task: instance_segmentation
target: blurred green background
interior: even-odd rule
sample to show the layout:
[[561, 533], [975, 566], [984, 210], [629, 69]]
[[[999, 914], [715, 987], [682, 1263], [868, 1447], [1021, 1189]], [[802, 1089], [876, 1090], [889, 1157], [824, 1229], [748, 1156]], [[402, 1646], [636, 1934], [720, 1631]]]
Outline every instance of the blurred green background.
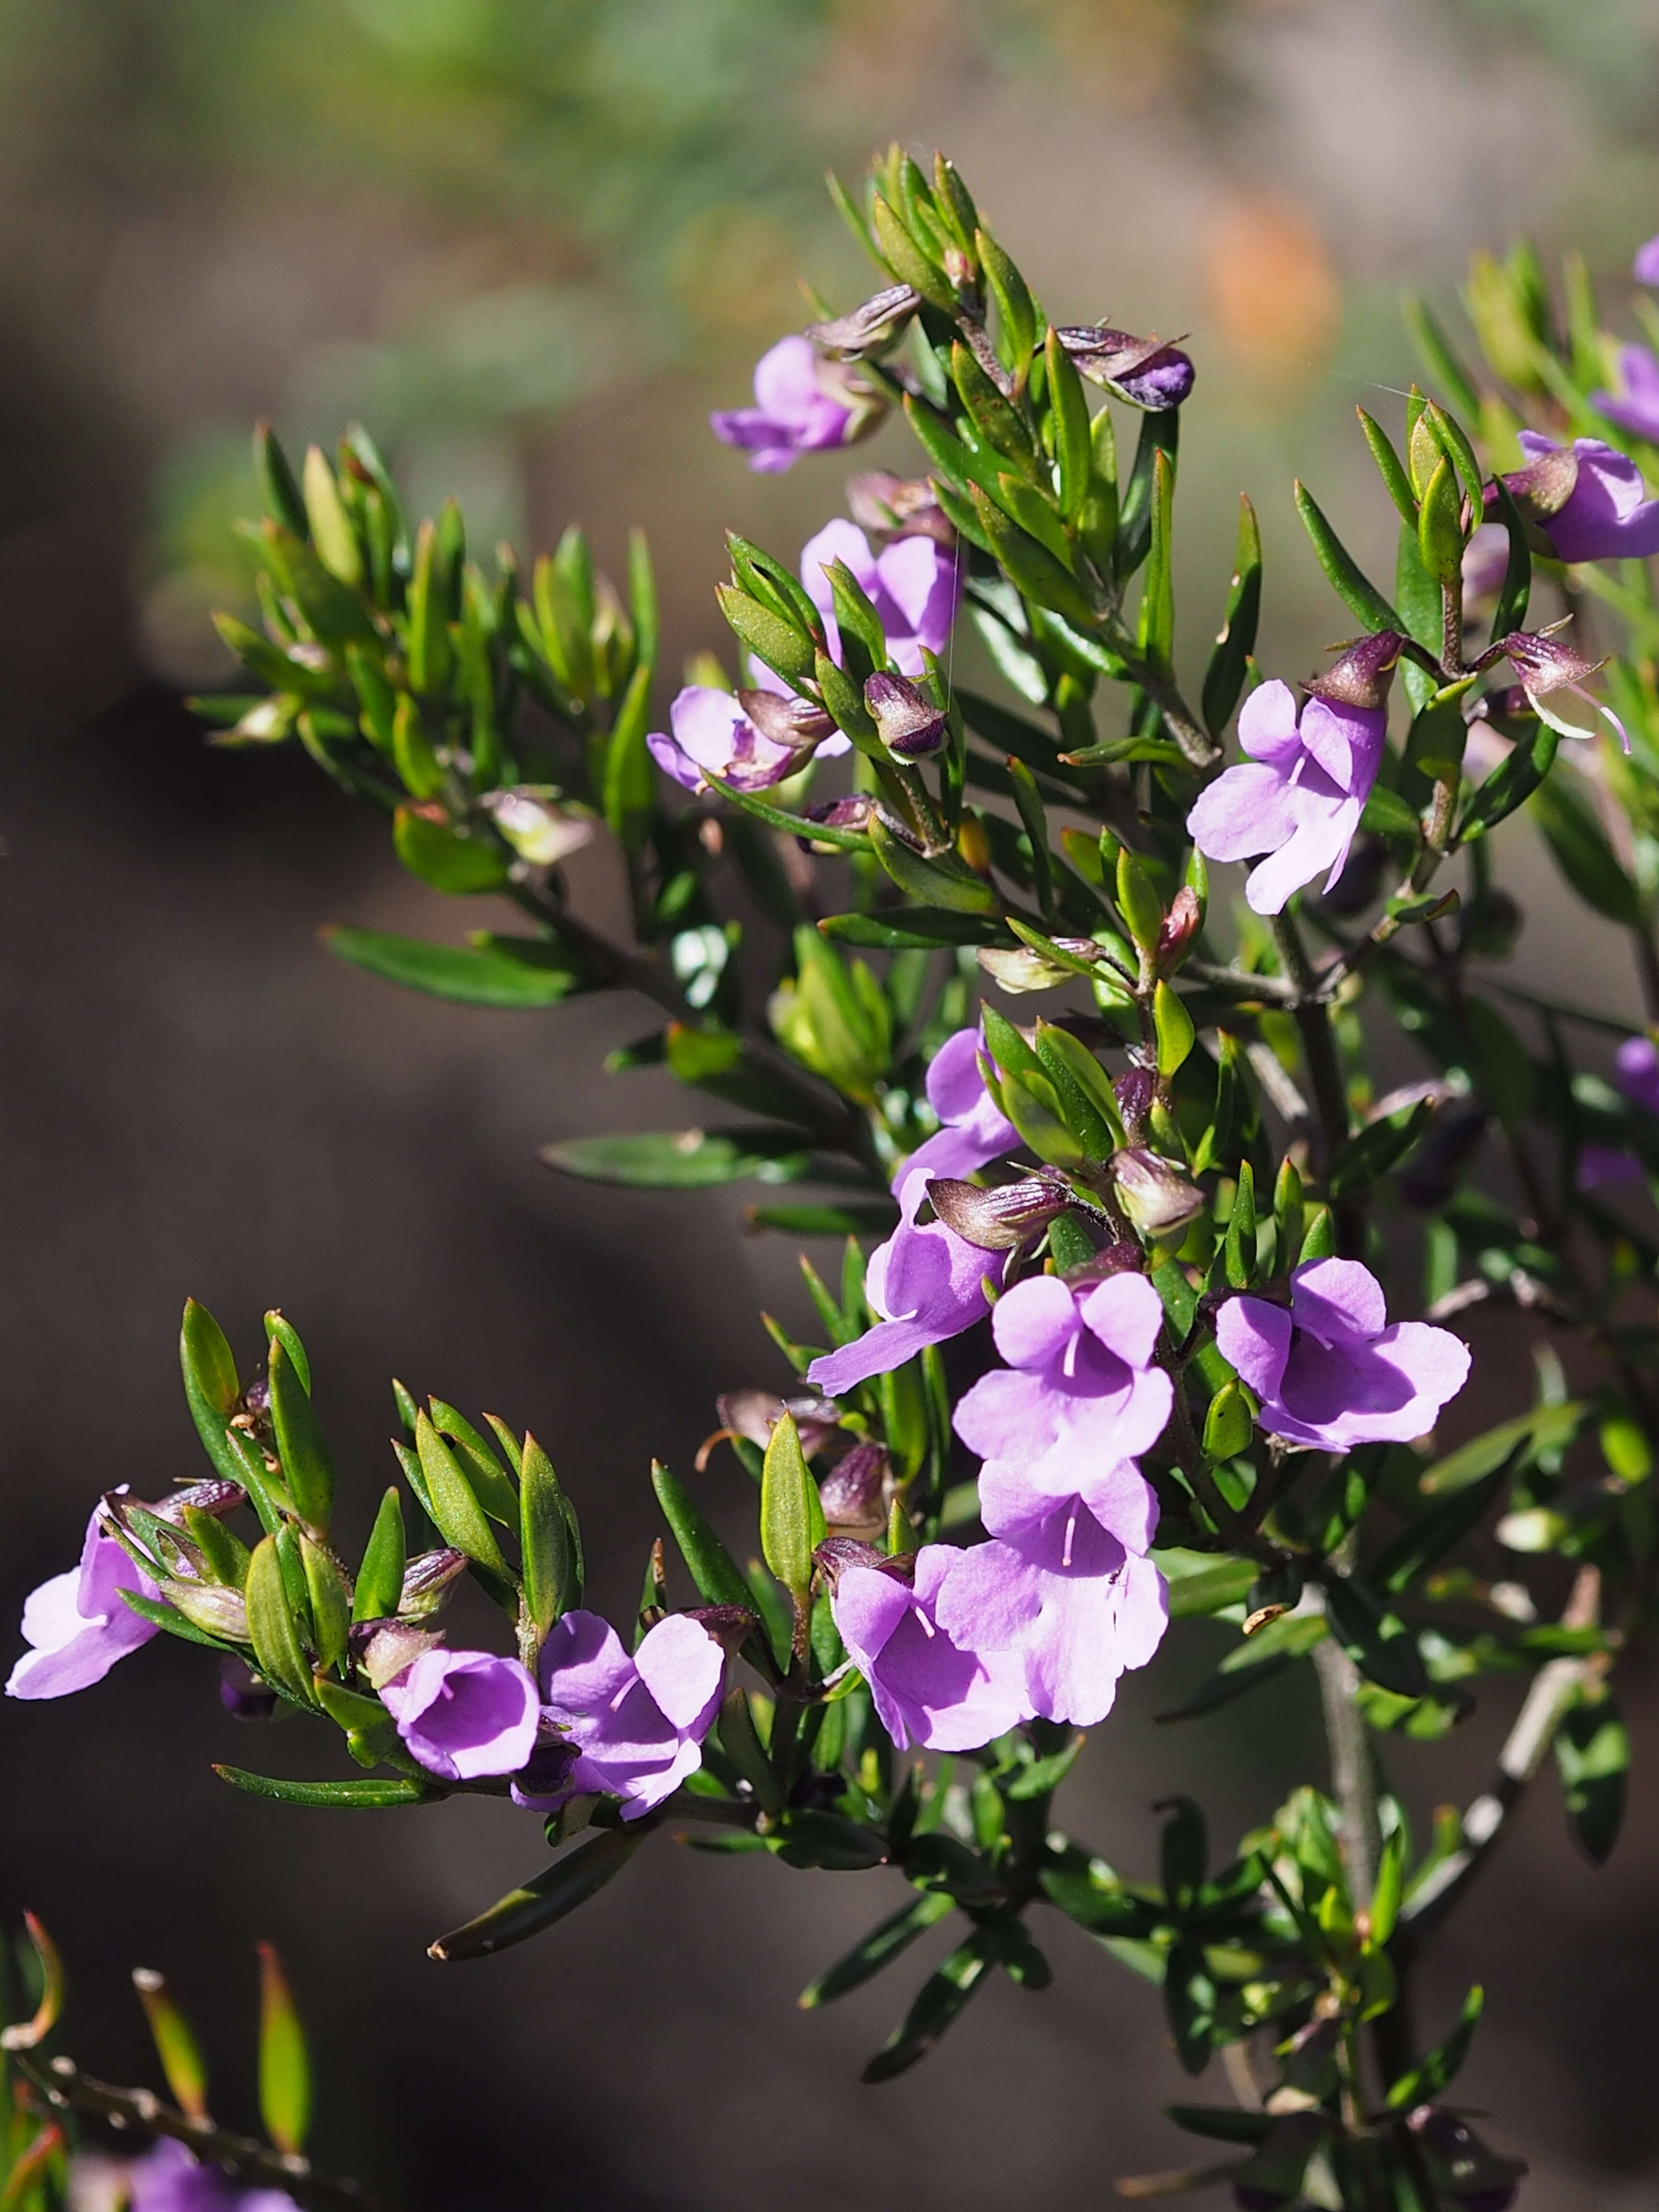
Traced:
[[[554, 1182], [530, 1162], [534, 1144], [626, 1115], [652, 1127], [684, 1108], [648, 1073], [608, 1084], [596, 1063], [638, 1020], [612, 1000], [525, 1023], [404, 1000], [325, 962], [313, 931], [331, 917], [441, 933], [453, 919], [395, 871], [383, 836], [299, 759], [210, 753], [177, 698], [222, 674], [206, 611], [244, 592], [228, 521], [248, 504], [247, 426], [269, 414], [293, 446], [362, 418], [423, 504], [459, 494], [474, 536], [537, 550], [579, 517], [613, 562], [630, 522], [652, 533], [674, 659], [723, 640], [712, 599], [726, 524], [790, 554], [842, 499], [835, 456], [757, 478], [708, 435], [707, 410], [744, 403], [754, 356], [805, 317], [796, 272], [845, 307], [865, 277], [820, 185], [889, 138], [951, 153], [1055, 316], [1189, 335], [1200, 379], [1182, 441], [1181, 641], [1200, 654], [1220, 605], [1238, 489], [1257, 500], [1268, 550], [1266, 662], [1296, 675], [1345, 627], [1294, 523], [1289, 478], [1305, 476], [1357, 551], [1388, 568], [1394, 527], [1352, 425], [1356, 400], [1393, 422], [1413, 368], [1395, 303], [1411, 284], [1451, 312], [1468, 251], [1518, 229], [1584, 248], [1622, 321], [1630, 251], [1659, 225], [1659, 15], [1651, 0], [11, 0], [0, 9], [0, 888], [4, 919], [0, 1433], [9, 1534], [0, 1614], [72, 1553], [91, 1492], [117, 1478], [154, 1491], [193, 1464], [170, 1348], [182, 1295], [204, 1296], [243, 1346], [272, 1301], [306, 1328], [343, 1458], [369, 1497], [380, 1485], [389, 1374], [532, 1424], [553, 1443], [592, 1535], [601, 1605], [629, 1604], [648, 1534], [647, 1454], [690, 1461], [717, 1389], [775, 1377], [752, 1310], [797, 1299], [788, 1252], [744, 1241], [728, 1199], [633, 1200]], [[167, 1966], [228, 2055], [252, 2015], [252, 1938], [280, 1940], [331, 2070], [319, 2154], [368, 2169], [408, 2206], [825, 2206], [1097, 2204], [1113, 2177], [1188, 2155], [1157, 2108], [1182, 2090], [1152, 1991], [1063, 1937], [1052, 1996], [994, 1991], [926, 2069], [877, 2094], [854, 2075], [904, 1999], [898, 1976], [825, 2018], [797, 2019], [793, 1991], [894, 1902], [884, 1884], [656, 1852], [575, 1923], [495, 1965], [440, 1971], [421, 1943], [535, 1868], [540, 1841], [495, 1806], [359, 1823], [248, 1805], [211, 1781], [210, 1756], [263, 1763], [182, 1649], [151, 1650], [72, 1706], [0, 1711], [0, 1903], [44, 1911], [77, 1971], [77, 2054], [120, 2075], [146, 2065], [125, 1966]], [[1589, 1875], [1543, 1791], [1428, 1984], [1431, 2027], [1480, 1972], [1492, 1993], [1467, 2092], [1534, 2163], [1534, 2212], [1651, 2204], [1659, 2149], [1645, 2039], [1659, 1942], [1654, 1698], [1632, 1693], [1636, 1802], [1613, 1866]], [[1080, 1831], [1131, 1868], [1152, 1849], [1151, 1799], [1204, 1778], [1223, 1834], [1259, 1816], [1319, 1756], [1303, 1703], [1266, 1697], [1183, 1735], [1145, 1725], [1205, 1656], [1188, 1647], [1138, 1683], [1067, 1800]], [[1633, 1008], [1623, 952], [1544, 907], [1520, 956], [1540, 986]], [[1502, 1730], [1497, 1709], [1412, 1766], [1414, 1792], [1462, 1794]], [[1506, 863], [1522, 896], [1551, 896], [1521, 838]], [[615, 904], [602, 858], [578, 881], [598, 913]], [[909, 465], [894, 428], [856, 465]], [[225, 2115], [251, 2100], [228, 2056]]]

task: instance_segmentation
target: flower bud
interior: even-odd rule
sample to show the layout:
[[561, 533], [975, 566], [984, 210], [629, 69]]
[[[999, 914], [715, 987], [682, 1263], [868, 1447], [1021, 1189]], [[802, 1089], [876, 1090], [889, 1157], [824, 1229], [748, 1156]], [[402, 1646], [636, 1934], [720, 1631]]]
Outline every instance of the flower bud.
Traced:
[[736, 1605], [715, 1605], [686, 1609], [684, 1617], [696, 1621], [729, 1656], [733, 1656], [751, 1632], [761, 1626], [760, 1616], [751, 1609]]
[[453, 1547], [444, 1547], [418, 1555], [406, 1564], [398, 1604], [398, 1617], [422, 1620], [446, 1603], [452, 1584], [466, 1571], [466, 1555]]
[[1196, 891], [1184, 884], [1177, 891], [1160, 926], [1154, 954], [1154, 966], [1159, 975], [1169, 975], [1179, 968], [1191, 943], [1202, 924], [1203, 913]]
[[920, 296], [909, 285], [901, 283], [881, 290], [844, 316], [809, 325], [804, 334], [822, 355], [836, 361], [855, 361], [870, 353], [885, 349], [902, 334], [921, 305]]
[[834, 1401], [815, 1395], [800, 1395], [787, 1399], [756, 1389], [746, 1389], [720, 1395], [715, 1401], [724, 1432], [743, 1438], [763, 1450], [770, 1441], [773, 1430], [786, 1411], [793, 1418], [804, 1454], [810, 1458], [839, 1425], [840, 1410]]
[[885, 1519], [885, 1494], [888, 1463], [884, 1447], [872, 1440], [855, 1444], [822, 1475], [817, 1486], [827, 1524], [841, 1529], [879, 1528]]
[[1145, 411], [1166, 411], [1182, 404], [1189, 394], [1196, 375], [1192, 360], [1173, 342], [1142, 338], [1102, 325], [1060, 328], [1056, 334], [1081, 374]]
[[1204, 1209], [1204, 1194], [1182, 1168], [1144, 1147], [1129, 1147], [1115, 1153], [1110, 1165], [1119, 1204], [1139, 1234], [1150, 1240], [1164, 1240], [1182, 1229]]
[[[1056, 988], [1072, 981], [1076, 971], [1051, 960], [1032, 948], [1023, 946], [1014, 949], [983, 946], [976, 948], [976, 962], [1003, 991], [1015, 995]], [[1097, 954], [1099, 949], [1090, 941], [1055, 940], [1068, 945], [1082, 943], [1085, 949], [1083, 957]]]
[[249, 1635], [246, 1602], [241, 1591], [231, 1587], [180, 1578], [167, 1578], [160, 1583], [161, 1597], [193, 1626], [227, 1641], [246, 1643]]
[[349, 1644], [372, 1686], [378, 1692], [409, 1668], [427, 1650], [437, 1648], [443, 1641], [441, 1635], [398, 1623], [380, 1622], [355, 1623], [349, 1633]]
[[810, 699], [783, 696], [764, 690], [739, 688], [734, 696], [745, 719], [759, 734], [771, 742], [793, 750], [808, 751], [836, 731], [833, 717]]
[[1156, 1079], [1152, 1070], [1136, 1066], [1115, 1079], [1113, 1088], [1127, 1133], [1136, 1141], [1143, 1132], [1156, 1096]]
[[1350, 643], [1324, 674], [1307, 681], [1302, 688], [1311, 696], [1363, 711], [1386, 708], [1404, 641], [1399, 633], [1386, 629]]
[[870, 471], [851, 477], [846, 486], [848, 509], [854, 521], [868, 535], [890, 538], [926, 535], [948, 548], [956, 544], [956, 532], [939, 507], [932, 479], [902, 479], [885, 471]]
[[240, 1485], [230, 1481], [209, 1480], [179, 1487], [151, 1504], [149, 1509], [159, 1518], [182, 1528], [187, 1508], [224, 1519], [246, 1504], [246, 1493]]
[[874, 721], [883, 744], [904, 761], [926, 757], [937, 751], [944, 740], [947, 718], [927, 695], [907, 678], [878, 672], [872, 675], [864, 686], [864, 702]]
[[479, 802], [490, 815], [499, 833], [520, 859], [535, 866], [551, 866], [587, 844], [594, 833], [592, 822], [566, 813], [529, 790], [514, 789], [489, 793]]
[[991, 1188], [951, 1178], [934, 1178], [926, 1186], [936, 1215], [952, 1232], [978, 1249], [994, 1251], [1012, 1249], [1036, 1235], [1074, 1204], [1073, 1193], [1060, 1177], [1036, 1176]]

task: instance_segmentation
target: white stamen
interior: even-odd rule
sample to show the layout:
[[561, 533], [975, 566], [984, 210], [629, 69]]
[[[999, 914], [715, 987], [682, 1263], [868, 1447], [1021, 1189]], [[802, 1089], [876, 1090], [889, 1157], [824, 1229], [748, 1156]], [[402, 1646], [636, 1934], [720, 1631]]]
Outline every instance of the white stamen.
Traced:
[[1071, 1566], [1073, 1550], [1078, 1516], [1078, 1506], [1075, 1499], [1067, 1516], [1062, 1556], [1062, 1566], [1067, 1569]]

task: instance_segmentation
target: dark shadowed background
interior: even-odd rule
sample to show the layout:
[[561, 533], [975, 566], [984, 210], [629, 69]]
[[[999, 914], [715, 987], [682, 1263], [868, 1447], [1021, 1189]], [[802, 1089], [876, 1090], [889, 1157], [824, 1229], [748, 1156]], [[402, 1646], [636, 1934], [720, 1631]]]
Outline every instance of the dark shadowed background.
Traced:
[[[361, 416], [423, 501], [459, 492], [475, 534], [539, 549], [579, 516], [612, 562], [632, 521], [652, 533], [676, 660], [722, 638], [711, 598], [725, 523], [788, 553], [841, 502], [836, 459], [755, 479], [702, 428], [708, 407], [741, 402], [753, 356], [804, 317], [795, 270], [848, 305], [862, 271], [822, 206], [817, 175], [885, 140], [947, 148], [1056, 315], [1190, 333], [1201, 377], [1183, 452], [1184, 643], [1197, 653], [1219, 602], [1237, 489], [1256, 497], [1268, 542], [1267, 665], [1296, 675], [1343, 626], [1294, 524], [1288, 477], [1308, 477], [1358, 551], [1386, 562], [1393, 525], [1352, 427], [1356, 398], [1392, 421], [1413, 368], [1394, 303], [1407, 282], [1449, 303], [1468, 251], [1519, 228], [1584, 246], [1620, 313], [1630, 249], [1659, 226], [1659, 18], [1635, 0], [9, 0], [0, 10], [0, 824], [4, 1555], [0, 1622], [75, 1553], [92, 1494], [120, 1480], [151, 1494], [197, 1464], [173, 1348], [183, 1296], [207, 1301], [251, 1361], [271, 1303], [304, 1329], [343, 1471], [366, 1504], [387, 1478], [390, 1376], [537, 1429], [580, 1504], [601, 1607], [629, 1607], [652, 1528], [647, 1459], [690, 1462], [720, 1389], [781, 1379], [755, 1309], [799, 1315], [790, 1250], [744, 1239], [736, 1198], [605, 1194], [538, 1169], [535, 1146], [589, 1127], [684, 1118], [665, 1081], [597, 1072], [640, 1011], [613, 998], [538, 1017], [486, 1016], [400, 995], [329, 962], [314, 934], [331, 918], [456, 936], [463, 917], [395, 870], [385, 836], [298, 757], [208, 750], [178, 696], [222, 676], [205, 612], [246, 592], [227, 521], [247, 506], [247, 422], [268, 412], [295, 446]], [[555, 1934], [497, 1962], [441, 1969], [423, 1945], [543, 1863], [536, 1824], [496, 1805], [349, 1817], [261, 1807], [212, 1779], [213, 1757], [305, 1770], [320, 1747], [235, 1729], [197, 1656], [164, 1638], [79, 1699], [0, 1711], [0, 1907], [42, 1912], [70, 1957], [76, 2054], [119, 2079], [149, 2067], [127, 1967], [166, 1967], [220, 2053], [224, 2117], [249, 2118], [254, 1938], [277, 1940], [311, 2020], [325, 2080], [317, 2150], [420, 2212], [501, 2206], [1091, 2206], [1117, 2175], [1190, 2155], [1158, 2108], [1183, 2089], [1151, 1989], [1060, 1926], [1051, 1995], [994, 1989], [923, 2069], [879, 2091], [856, 2081], [920, 1973], [903, 1970], [823, 2016], [793, 2011], [800, 1985], [898, 1900], [897, 1877], [806, 1875], [654, 1845], [613, 1890]], [[1489, 2014], [1460, 2094], [1500, 2113], [1494, 2136], [1534, 2160], [1538, 2212], [1649, 2204], [1659, 2165], [1648, 2002], [1659, 1960], [1659, 1715], [1638, 1675], [1634, 1804], [1616, 1857], [1597, 1875], [1575, 1858], [1548, 1780], [1446, 1945], [1423, 1998], [1436, 2032], [1479, 1974]], [[1308, 1701], [1266, 1694], [1183, 1735], [1149, 1725], [1206, 1662], [1200, 1631], [1133, 1683], [1068, 1790], [1065, 1817], [1119, 1865], [1151, 1863], [1153, 1800], [1200, 1779], [1224, 1843], [1321, 1763]], [[1545, 988], [1634, 1014], [1622, 948], [1564, 913], [1520, 830], [1503, 857], [1534, 917], [1516, 962]], [[1414, 1806], [1477, 1787], [1504, 1722], [1498, 1697], [1449, 1744], [1397, 1759]], [[1504, 1410], [1528, 1333], [1498, 1329], [1460, 1426]], [[717, 1459], [711, 1492], [736, 1521], [744, 1478]], [[603, 854], [579, 878], [596, 914], [615, 905]], [[860, 463], [905, 465], [891, 431]]]

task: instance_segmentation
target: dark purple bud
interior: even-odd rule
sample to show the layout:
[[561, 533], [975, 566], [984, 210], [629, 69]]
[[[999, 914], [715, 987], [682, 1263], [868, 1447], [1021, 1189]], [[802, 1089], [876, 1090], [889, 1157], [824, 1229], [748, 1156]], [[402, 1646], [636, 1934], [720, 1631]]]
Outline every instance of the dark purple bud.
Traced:
[[1104, 1280], [1118, 1273], [1139, 1271], [1143, 1267], [1146, 1256], [1140, 1246], [1132, 1243], [1115, 1243], [1098, 1250], [1088, 1260], [1063, 1272], [1063, 1279], [1077, 1287]]
[[[1540, 453], [1525, 469], [1504, 475], [1503, 482], [1525, 514], [1537, 520], [1546, 520], [1564, 509], [1577, 487], [1579, 473], [1579, 458], [1573, 446], [1567, 445]], [[1496, 507], [1496, 488], [1488, 488], [1485, 503], [1489, 512]]]
[[769, 741], [792, 750], [808, 751], [835, 732], [834, 718], [811, 700], [757, 689], [739, 689], [735, 695], [738, 706], [751, 726]]
[[813, 1557], [823, 1579], [833, 1594], [842, 1573], [855, 1567], [870, 1568], [886, 1572], [908, 1583], [914, 1577], [914, 1562], [907, 1559], [895, 1559], [856, 1539], [844, 1536], [830, 1536], [817, 1547]]
[[398, 1622], [374, 1621], [354, 1624], [348, 1634], [349, 1648], [377, 1692], [413, 1664], [424, 1652], [441, 1645], [442, 1636]]
[[686, 1609], [684, 1617], [695, 1620], [732, 1657], [753, 1631], [760, 1626], [760, 1615], [750, 1609], [735, 1605], [718, 1605]]
[[1074, 1205], [1074, 1194], [1060, 1178], [1034, 1176], [997, 1187], [983, 1188], [969, 1182], [946, 1178], [934, 1178], [926, 1186], [936, 1215], [954, 1233], [973, 1246], [989, 1251], [1009, 1251], [1029, 1239]]
[[179, 1487], [151, 1504], [149, 1510], [164, 1521], [182, 1528], [186, 1507], [223, 1519], [246, 1503], [246, 1493], [239, 1484], [221, 1480], [206, 1480]]
[[1118, 1202], [1138, 1233], [1156, 1241], [1167, 1238], [1190, 1223], [1204, 1207], [1204, 1195], [1184, 1169], [1144, 1147], [1132, 1146], [1115, 1153], [1111, 1165]]
[[1386, 842], [1371, 832], [1363, 832], [1356, 837], [1338, 882], [1328, 890], [1318, 890], [1312, 894], [1321, 912], [1342, 919], [1359, 915], [1379, 896], [1390, 859]]
[[884, 1447], [872, 1440], [855, 1444], [820, 1476], [818, 1488], [826, 1522], [831, 1528], [842, 1529], [879, 1528], [884, 1521], [888, 1462]]
[[273, 1719], [278, 1701], [276, 1692], [241, 1658], [227, 1655], [220, 1660], [220, 1701], [224, 1711], [237, 1721], [260, 1722]]
[[1443, 1206], [1454, 1193], [1462, 1165], [1480, 1141], [1487, 1120], [1486, 1109], [1471, 1099], [1449, 1101], [1432, 1115], [1427, 1130], [1398, 1176], [1398, 1188], [1407, 1204], [1420, 1210], [1433, 1210]]
[[904, 677], [878, 672], [872, 675], [864, 686], [864, 702], [875, 721], [881, 741], [891, 752], [906, 760], [927, 757], [938, 750], [945, 735], [946, 716], [927, 693]]
[[844, 316], [808, 326], [805, 334], [821, 354], [836, 360], [855, 361], [869, 353], [884, 349], [902, 333], [921, 305], [920, 295], [908, 285], [900, 284], [884, 289]]
[[1194, 363], [1175, 342], [1142, 338], [1103, 325], [1060, 328], [1058, 337], [1081, 374], [1146, 411], [1165, 411], [1180, 406], [1189, 395], [1196, 375]]
[[1203, 910], [1194, 890], [1184, 884], [1176, 893], [1160, 927], [1154, 955], [1154, 966], [1159, 975], [1169, 975], [1178, 968], [1203, 921]]
[[932, 479], [905, 480], [884, 471], [871, 471], [849, 478], [846, 488], [849, 512], [855, 523], [868, 535], [890, 538], [925, 534], [949, 549], [956, 544], [956, 532], [939, 505]]
[[444, 1547], [421, 1554], [407, 1562], [402, 1584], [398, 1608], [399, 1617], [419, 1620], [431, 1615], [446, 1602], [451, 1586], [466, 1570], [466, 1555], [453, 1547]]
[[1607, 657], [1589, 662], [1571, 645], [1547, 631], [1534, 634], [1514, 632], [1494, 642], [1482, 659], [1507, 658], [1519, 677], [1528, 697], [1583, 683], [1607, 665]]
[[[868, 824], [875, 803], [868, 795], [854, 793], [808, 808], [807, 818], [835, 829], [863, 830]], [[795, 842], [803, 853], [829, 854], [841, 849], [821, 842], [815, 842], [810, 836], [801, 836]]]
[[1151, 1069], [1133, 1066], [1114, 1081], [1113, 1085], [1127, 1133], [1136, 1139], [1144, 1130], [1156, 1096], [1156, 1077]]
[[1385, 630], [1351, 642], [1322, 675], [1305, 682], [1303, 690], [1333, 703], [1364, 710], [1386, 708], [1404, 641], [1399, 633]]

